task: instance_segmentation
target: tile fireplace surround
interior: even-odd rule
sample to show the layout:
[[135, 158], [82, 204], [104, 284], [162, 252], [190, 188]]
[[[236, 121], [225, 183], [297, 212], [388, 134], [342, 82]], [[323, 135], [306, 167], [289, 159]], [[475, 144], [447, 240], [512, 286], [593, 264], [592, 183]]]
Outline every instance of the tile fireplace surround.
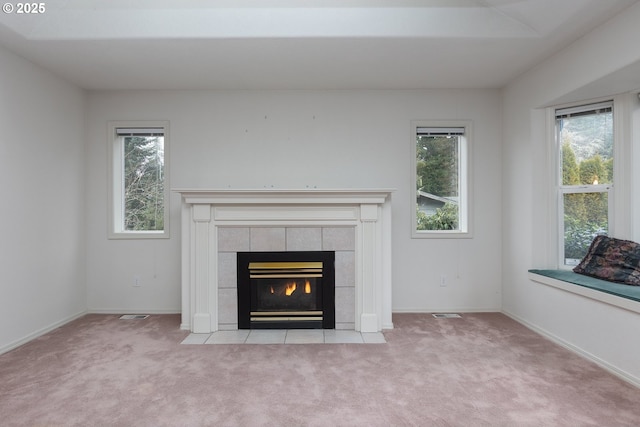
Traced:
[[376, 332], [393, 327], [391, 316], [391, 189], [315, 189], [244, 189], [174, 189], [181, 194], [182, 258], [181, 289], [182, 293], [182, 328], [195, 333], [211, 333], [216, 331], [237, 329], [237, 312], [235, 274], [235, 255], [237, 251], [336, 250], [336, 329], [350, 329], [362, 332]]

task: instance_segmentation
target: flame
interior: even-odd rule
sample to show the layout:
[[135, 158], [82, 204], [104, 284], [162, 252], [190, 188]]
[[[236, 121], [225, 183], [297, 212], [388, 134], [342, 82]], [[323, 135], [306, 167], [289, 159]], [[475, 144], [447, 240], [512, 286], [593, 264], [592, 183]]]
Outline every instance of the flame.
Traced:
[[273, 294], [275, 293], [273, 286], [271, 286], [270, 289], [270, 293]]
[[304, 290], [305, 294], [310, 294], [311, 292], [311, 285], [308, 279], [307, 281], [306, 279], [305, 284], [305, 288]]
[[296, 289], [297, 287], [296, 281], [291, 283], [287, 283], [285, 290], [285, 295], [287, 296], [291, 296]]

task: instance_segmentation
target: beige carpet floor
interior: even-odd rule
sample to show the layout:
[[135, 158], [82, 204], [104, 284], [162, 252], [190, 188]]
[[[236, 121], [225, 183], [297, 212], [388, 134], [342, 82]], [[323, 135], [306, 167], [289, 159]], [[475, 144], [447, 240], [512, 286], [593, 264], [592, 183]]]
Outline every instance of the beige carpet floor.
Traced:
[[384, 332], [387, 344], [181, 345], [188, 332], [179, 330], [179, 315], [153, 315], [144, 320], [126, 321], [110, 315], [88, 315], [0, 356], [0, 426], [582, 426], [640, 426], [640, 390], [498, 313], [465, 314], [459, 319], [437, 319], [427, 314], [396, 314], [393, 319], [396, 329]]

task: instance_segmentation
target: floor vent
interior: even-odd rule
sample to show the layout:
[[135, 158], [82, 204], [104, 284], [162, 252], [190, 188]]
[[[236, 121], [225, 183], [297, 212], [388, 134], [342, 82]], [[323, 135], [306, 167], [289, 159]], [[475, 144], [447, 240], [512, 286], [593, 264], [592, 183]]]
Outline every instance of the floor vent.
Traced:
[[436, 314], [432, 314], [434, 318], [461, 318], [462, 316], [458, 314], [452, 313], [434, 313]]
[[129, 315], [123, 315], [119, 318], [121, 319], [126, 320], [140, 320], [145, 319], [149, 317], [149, 315], [131, 314], [127, 314]]

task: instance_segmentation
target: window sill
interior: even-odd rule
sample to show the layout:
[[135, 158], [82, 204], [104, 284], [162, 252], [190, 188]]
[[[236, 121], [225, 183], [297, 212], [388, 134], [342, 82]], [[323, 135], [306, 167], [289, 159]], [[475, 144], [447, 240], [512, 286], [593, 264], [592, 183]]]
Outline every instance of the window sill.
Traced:
[[533, 281], [560, 289], [592, 299], [628, 310], [640, 314], [640, 287], [620, 284], [594, 278], [578, 274], [571, 271], [563, 270], [529, 270], [529, 278]]
[[127, 232], [109, 233], [108, 239], [114, 239], [112, 240], [125, 239], [167, 239], [170, 237], [168, 231], [167, 230], [163, 231], [153, 231], [145, 232], [135, 231]]
[[412, 234], [412, 238], [421, 239], [469, 239], [473, 238], [472, 232], [456, 231], [422, 231], [414, 230]]

